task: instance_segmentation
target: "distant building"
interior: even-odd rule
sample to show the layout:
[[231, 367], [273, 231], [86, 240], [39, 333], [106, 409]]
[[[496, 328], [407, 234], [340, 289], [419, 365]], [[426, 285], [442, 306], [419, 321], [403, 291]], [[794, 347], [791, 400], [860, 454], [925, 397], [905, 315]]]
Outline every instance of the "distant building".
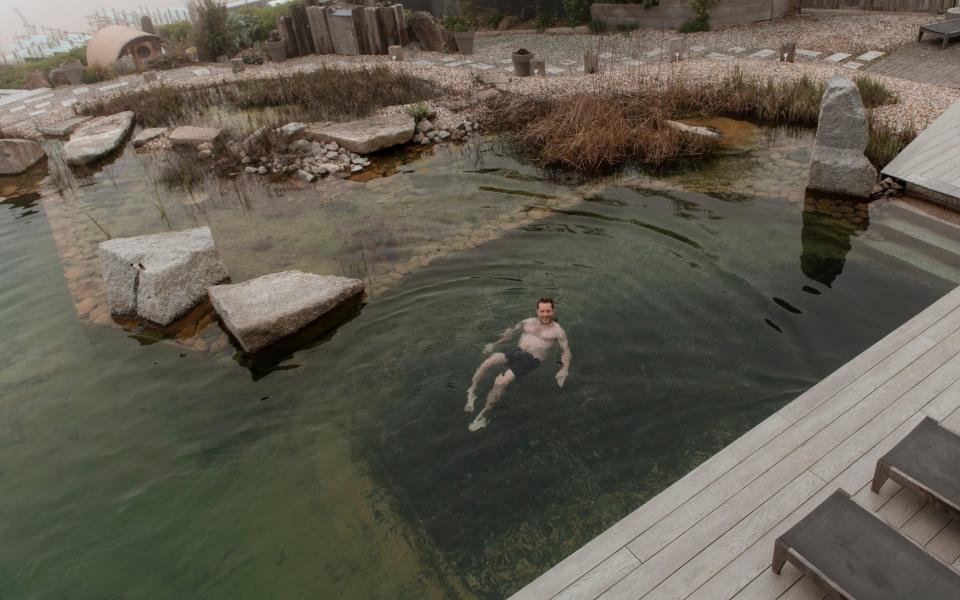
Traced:
[[82, 33], [52, 32], [50, 35], [37, 33], [17, 37], [11, 45], [0, 52], [0, 62], [7, 63], [15, 63], [35, 61], [59, 53], [67, 52], [75, 48], [83, 47], [92, 36]]

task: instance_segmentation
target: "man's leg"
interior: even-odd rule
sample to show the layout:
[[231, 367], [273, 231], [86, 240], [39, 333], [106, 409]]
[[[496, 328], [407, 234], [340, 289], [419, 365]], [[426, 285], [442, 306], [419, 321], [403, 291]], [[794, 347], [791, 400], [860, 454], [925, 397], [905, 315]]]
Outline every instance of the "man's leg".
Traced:
[[486, 416], [488, 412], [502, 396], [507, 386], [517, 379], [512, 370], [508, 369], [496, 378], [494, 384], [487, 397], [484, 407], [474, 420], [467, 428], [471, 431], [475, 431], [486, 426], [489, 421]]
[[506, 364], [507, 360], [505, 354], [501, 352], [495, 352], [488, 357], [478, 368], [473, 376], [471, 385], [467, 391], [467, 402], [464, 408], [464, 412], [473, 412], [476, 399], [476, 388], [484, 374], [492, 367], [497, 365]]

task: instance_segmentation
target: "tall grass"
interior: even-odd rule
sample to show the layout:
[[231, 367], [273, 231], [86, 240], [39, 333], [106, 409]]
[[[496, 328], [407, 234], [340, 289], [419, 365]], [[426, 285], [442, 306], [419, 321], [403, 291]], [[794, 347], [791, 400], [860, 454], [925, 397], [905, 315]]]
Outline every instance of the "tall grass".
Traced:
[[[665, 121], [692, 115], [716, 116], [723, 115], [782, 125], [816, 126], [825, 85], [808, 77], [781, 81], [746, 77], [741, 70], [737, 69], [717, 83], [692, 83], [678, 79], [659, 84], [651, 84], [626, 92], [599, 87], [593, 92], [556, 99], [518, 98], [503, 100], [493, 108], [499, 128], [515, 132], [523, 147], [532, 152], [542, 166], [566, 168], [589, 174], [630, 163], [660, 166], [669, 161], [709, 153], [712, 143], [701, 136], [680, 133]], [[896, 96], [875, 80], [860, 75], [856, 80], [867, 109], [897, 101]], [[872, 129], [870, 151], [880, 160], [902, 146], [909, 133], [897, 134], [886, 130]]]
[[217, 106], [232, 109], [245, 109], [269, 107], [296, 107], [298, 116], [301, 120], [341, 120], [363, 117], [380, 108], [432, 98], [443, 92], [436, 85], [402, 72], [393, 71], [388, 67], [379, 65], [357, 70], [348, 70], [325, 67], [311, 72], [289, 72], [267, 78], [242, 80], [228, 83], [212, 83], [190, 86], [165, 86], [130, 92], [84, 105], [80, 110], [81, 114], [97, 116], [128, 110], [135, 112], [139, 124], [147, 127], [176, 125], [189, 122], [204, 109]]
[[869, 137], [865, 152], [867, 158], [879, 172], [891, 161], [912, 141], [917, 137], [918, 132], [913, 124], [903, 128], [896, 128], [871, 117], [869, 125]]

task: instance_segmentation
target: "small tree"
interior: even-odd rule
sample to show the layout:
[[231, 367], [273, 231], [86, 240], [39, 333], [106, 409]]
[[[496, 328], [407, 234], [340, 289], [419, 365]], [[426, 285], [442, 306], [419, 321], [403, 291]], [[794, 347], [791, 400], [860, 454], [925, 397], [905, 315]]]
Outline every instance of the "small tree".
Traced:
[[223, 54], [229, 55], [237, 50], [236, 33], [231, 28], [226, 5], [218, 0], [192, 0], [191, 5], [197, 16], [194, 26], [193, 33], [194, 42], [201, 56], [208, 60], [213, 60]]

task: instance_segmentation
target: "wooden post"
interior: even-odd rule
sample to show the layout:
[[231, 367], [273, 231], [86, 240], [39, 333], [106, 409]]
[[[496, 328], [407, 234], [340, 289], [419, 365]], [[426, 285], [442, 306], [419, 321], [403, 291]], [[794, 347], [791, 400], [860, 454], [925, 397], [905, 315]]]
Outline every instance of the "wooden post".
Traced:
[[782, 43], [779, 52], [779, 61], [793, 63], [795, 62], [796, 42]]

